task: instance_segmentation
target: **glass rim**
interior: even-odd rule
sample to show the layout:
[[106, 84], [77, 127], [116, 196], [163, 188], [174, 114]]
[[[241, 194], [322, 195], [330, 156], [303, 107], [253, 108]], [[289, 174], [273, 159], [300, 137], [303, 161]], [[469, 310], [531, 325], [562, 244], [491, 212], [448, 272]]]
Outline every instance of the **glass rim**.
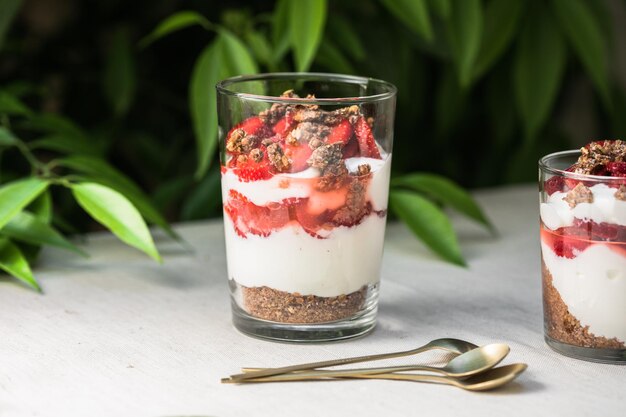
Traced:
[[[360, 104], [380, 101], [392, 98], [396, 96], [397, 90], [396, 86], [389, 82], [374, 78], [367, 77], [332, 73], [306, 72], [276, 72], [272, 73], [265, 73], [250, 75], [241, 75], [227, 78], [218, 82], [215, 87], [219, 93], [232, 96], [251, 101], [258, 101], [276, 103], [329, 105], [336, 104], [344, 104], [348, 102], [352, 104]], [[287, 79], [301, 80], [322, 81], [320, 80], [360, 85], [373, 83], [381, 86], [386, 90], [381, 93], [364, 96], [306, 99], [307, 98], [293, 98], [246, 93], [237, 92], [229, 89], [229, 86], [242, 82], [270, 80], [289, 80]]]
[[546, 155], [539, 159], [538, 164], [540, 169], [545, 172], [561, 176], [575, 179], [600, 181], [604, 182], [616, 180], [624, 180], [626, 177], [605, 176], [597, 175], [576, 173], [552, 167], [547, 164], [556, 159], [566, 157], [575, 156], [579, 156], [581, 152], [579, 148], [574, 150], [569, 150], [556, 152]]

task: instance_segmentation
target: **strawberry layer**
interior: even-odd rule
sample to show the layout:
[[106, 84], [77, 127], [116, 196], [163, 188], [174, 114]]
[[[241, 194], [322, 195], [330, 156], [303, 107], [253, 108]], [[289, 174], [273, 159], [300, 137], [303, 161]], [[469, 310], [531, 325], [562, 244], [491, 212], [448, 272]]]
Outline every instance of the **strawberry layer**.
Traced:
[[552, 277], [553, 284], [571, 313], [595, 335], [610, 338], [617, 337], [621, 342], [626, 342], [626, 242], [601, 242], [570, 235], [562, 236], [543, 228], [541, 235], [541, 243], [543, 260]]

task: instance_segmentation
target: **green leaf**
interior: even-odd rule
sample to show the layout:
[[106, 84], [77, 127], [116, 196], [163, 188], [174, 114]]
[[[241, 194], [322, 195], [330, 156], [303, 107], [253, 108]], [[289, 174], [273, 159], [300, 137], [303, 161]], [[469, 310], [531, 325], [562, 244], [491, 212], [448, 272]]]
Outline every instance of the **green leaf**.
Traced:
[[222, 61], [223, 40], [218, 37], [214, 42], [204, 49], [196, 61], [192, 73], [189, 96], [191, 113], [195, 134], [198, 158], [198, 164], [196, 172], [196, 178], [201, 178], [210, 166], [211, 160], [217, 146], [217, 102], [215, 86], [218, 81], [226, 77]]
[[442, 18], [445, 19], [449, 18], [451, 11], [451, 4], [450, 0], [429, 0], [430, 7], [434, 10], [434, 12]]
[[146, 47], [155, 41], [176, 31], [195, 25], [199, 25], [208, 30], [211, 28], [211, 24], [205, 17], [194, 11], [187, 11], [189, 10], [175, 13], [165, 19], [148, 35], [139, 42], [139, 47], [144, 48]]
[[399, 20], [409, 27], [411, 30], [429, 41], [433, 40], [433, 32], [427, 6], [427, 0], [381, 0], [384, 6]]
[[295, 64], [296, 70], [301, 72], [309, 69], [321, 41], [325, 25], [327, 10], [327, 4], [326, 0], [300, 0], [296, 2], [291, 2], [289, 23], [290, 27], [289, 31], [291, 39], [291, 46], [294, 52]]
[[94, 156], [102, 155], [102, 150], [99, 145], [81, 136], [68, 136], [61, 134], [51, 134], [36, 140], [29, 143], [31, 149], [46, 149], [68, 154], [79, 154]]
[[477, 57], [474, 69], [474, 79], [480, 78], [483, 74], [487, 72], [509, 46], [517, 31], [519, 24], [520, 18], [523, 14], [526, 0], [493, 0], [487, 4], [485, 11], [484, 28], [480, 50]]
[[439, 207], [426, 199], [414, 193], [405, 191], [391, 190], [390, 195], [390, 208], [413, 232], [420, 239], [432, 250], [444, 259], [457, 265], [464, 266], [466, 265], [461, 253], [457, 239], [451, 224], [449, 220]]
[[[339, 40], [338, 46], [347, 54], [350, 54], [353, 59], [357, 61], [361, 61], [365, 59], [367, 55], [365, 48], [359, 36], [347, 20], [339, 14], [334, 13], [334, 14], [329, 15], [328, 26], [329, 24], [329, 39]], [[321, 48], [323, 47], [327, 40], [322, 42]]]
[[456, 63], [460, 85], [465, 88], [469, 86], [471, 82], [476, 58], [480, 49], [483, 26], [483, 15], [480, 0], [453, 0], [453, 6], [450, 18], [446, 23], [451, 50]]
[[221, 179], [219, 170], [212, 170], [205, 177], [192, 191], [183, 203], [181, 210], [181, 220], [185, 221], [206, 218], [215, 212], [218, 207], [221, 207]]
[[135, 64], [130, 37], [127, 29], [122, 28], [115, 31], [113, 35], [107, 51], [106, 61], [103, 76], [103, 92], [114, 114], [119, 117], [127, 114], [130, 108], [134, 98], [136, 89], [136, 81]]
[[606, 106], [610, 108], [610, 96], [608, 74], [608, 55], [606, 46], [603, 40], [602, 32], [587, 3], [581, 0], [552, 0], [553, 8], [559, 24], [565, 35], [591, 78]]
[[22, 122], [22, 126], [36, 131], [55, 134], [60, 134], [68, 137], [86, 139], [87, 136], [83, 130], [73, 122], [67, 118], [57, 114], [49, 113], [44, 113], [31, 116], [28, 120]]
[[272, 48], [269, 43], [269, 42], [263, 33], [255, 30], [252, 30], [246, 33], [246, 41], [253, 53], [255, 58], [258, 62], [262, 64], [269, 65], [273, 63], [273, 55]]
[[0, 237], [0, 268], [12, 276], [16, 278], [37, 291], [41, 292], [41, 289], [33, 275], [29, 265], [26, 259], [18, 247], [5, 237]]
[[290, 23], [290, 16], [291, 12], [290, 7], [293, 2], [292, 0], [277, 0], [272, 18], [273, 22], [272, 27], [272, 42], [274, 51], [273, 58], [273, 62], [279, 62], [288, 50], [291, 44]]
[[217, 145], [217, 101], [215, 85], [221, 80], [231, 76], [243, 74], [250, 74], [258, 72], [258, 68], [250, 53], [242, 42], [228, 30], [221, 28], [215, 41], [205, 48], [195, 63], [190, 83], [190, 105], [198, 152], [198, 166], [195, 175], [197, 179], [203, 177], [209, 167]]
[[33, 213], [38, 219], [47, 224], [51, 223], [53, 215], [52, 202], [51, 195], [49, 189], [48, 189], [43, 192], [34, 200], [27, 206], [27, 210]]
[[15, 145], [18, 141], [19, 140], [15, 137], [11, 131], [4, 127], [0, 126], [0, 147], [7, 147]]
[[440, 202], [453, 208], [461, 213], [483, 225], [493, 232], [494, 228], [481, 209], [468, 192], [449, 179], [435, 174], [423, 173], [412, 173], [404, 176], [394, 178], [392, 182], [392, 187], [396, 187], [407, 188], [425, 194], [436, 201]]
[[222, 52], [226, 71], [229, 75], [241, 75], [258, 73], [258, 67], [252, 55], [243, 42], [231, 32], [225, 29], [221, 28], [219, 30], [219, 35], [223, 42]]
[[316, 59], [316, 63], [326, 68], [332, 72], [347, 74], [355, 74], [356, 71], [352, 65], [338, 48], [329, 40], [325, 40], [320, 46]]
[[71, 185], [72, 193], [80, 206], [94, 219], [107, 228], [121, 240], [129, 245], [142, 251], [160, 263], [161, 258], [155, 246], [151, 235], [142, 217], [135, 207], [120, 193], [108, 187], [94, 183], [80, 183]]
[[13, 20], [19, 9], [21, 4], [21, 0], [3, 0], [1, 8], [3, 10], [0, 14], [0, 49], [2, 48], [3, 42], [6, 34]]
[[173, 239], [181, 239], [179, 237], [156, 208], [148, 196], [143, 192], [139, 186], [121, 172], [102, 159], [85, 156], [74, 155], [58, 160], [59, 166], [67, 167], [85, 175], [90, 182], [95, 182], [114, 189], [122, 194], [131, 201], [131, 202], [148, 221], [154, 223], [170, 235]]
[[13, 95], [5, 91], [0, 91], [0, 114], [19, 115], [24, 115], [26, 116], [32, 114], [32, 112], [23, 102]]
[[66, 239], [57, 231], [51, 226], [41, 220], [35, 215], [26, 211], [22, 211], [13, 217], [0, 231], [0, 233], [13, 239], [36, 245], [46, 245], [53, 246], [72, 251], [81, 255], [87, 257], [86, 253], [74, 245]]
[[521, 33], [514, 66], [514, 78], [515, 96], [519, 112], [524, 123], [527, 140], [532, 140], [548, 118], [554, 104], [561, 83], [566, 62], [566, 49], [563, 37], [547, 12], [545, 8], [532, 9], [526, 20]]
[[48, 184], [47, 182], [37, 178], [30, 178], [3, 184], [0, 188], [0, 228], [4, 227], [11, 218], [17, 214], [47, 188]]

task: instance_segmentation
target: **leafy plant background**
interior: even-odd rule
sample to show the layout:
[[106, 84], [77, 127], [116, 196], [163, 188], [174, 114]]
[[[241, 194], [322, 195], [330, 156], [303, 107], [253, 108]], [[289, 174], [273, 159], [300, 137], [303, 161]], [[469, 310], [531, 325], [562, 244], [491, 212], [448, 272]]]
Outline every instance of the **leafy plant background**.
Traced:
[[626, 132], [626, 53], [624, 49], [626, 4], [623, 0], [339, 0], [211, 1], [158, 0], [154, 1], [2, 0], [0, 14], [0, 268], [36, 287], [29, 265], [41, 244], [52, 244], [80, 252], [59, 232], [74, 233], [93, 229], [93, 218], [116, 233], [121, 239], [158, 258], [142, 218], [176, 237], [166, 221], [185, 221], [221, 215], [216, 149], [215, 81], [231, 75], [271, 71], [325, 71], [371, 76], [393, 82], [399, 88], [390, 207], [396, 216], [407, 223], [410, 229], [445, 260], [464, 264], [452, 227], [442, 208], [448, 206], [491, 228], [479, 207], [456, 183], [468, 188], [535, 181], [537, 159], [547, 152], [580, 146], [591, 138], [623, 137]]

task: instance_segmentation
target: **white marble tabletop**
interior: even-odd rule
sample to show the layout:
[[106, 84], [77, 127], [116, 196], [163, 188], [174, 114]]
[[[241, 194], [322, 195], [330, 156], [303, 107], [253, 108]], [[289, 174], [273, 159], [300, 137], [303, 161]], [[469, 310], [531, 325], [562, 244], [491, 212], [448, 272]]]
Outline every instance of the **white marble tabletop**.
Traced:
[[[101, 416], [366, 416], [435, 414], [439, 416], [480, 415], [623, 416], [626, 411], [626, 367], [590, 363], [564, 357], [550, 350], [543, 341], [539, 258], [537, 194], [535, 185], [481, 191], [477, 196], [501, 234], [496, 238], [461, 218], [454, 219], [469, 267], [465, 269], [446, 264], [429, 253], [401, 224], [390, 224], [387, 231], [380, 298], [379, 324], [371, 335], [351, 341], [313, 345], [281, 344], [254, 339], [238, 333], [231, 324], [221, 221], [180, 224], [176, 227], [194, 249], [193, 253], [162, 237], [157, 240], [166, 262], [160, 266], [104, 233], [89, 236], [84, 248], [92, 255], [87, 260], [57, 250], [46, 250], [35, 272], [46, 293], [41, 295], [0, 277], [0, 416], [96, 417]], [[530, 368], [514, 383], [501, 390], [487, 393], [473, 393], [447, 386], [409, 382], [373, 380], [234, 385], [220, 384], [220, 378], [239, 371], [240, 366], [272, 366], [413, 348], [438, 337], [458, 337], [480, 344], [505, 341], [512, 349], [504, 363], [525, 362]]]

